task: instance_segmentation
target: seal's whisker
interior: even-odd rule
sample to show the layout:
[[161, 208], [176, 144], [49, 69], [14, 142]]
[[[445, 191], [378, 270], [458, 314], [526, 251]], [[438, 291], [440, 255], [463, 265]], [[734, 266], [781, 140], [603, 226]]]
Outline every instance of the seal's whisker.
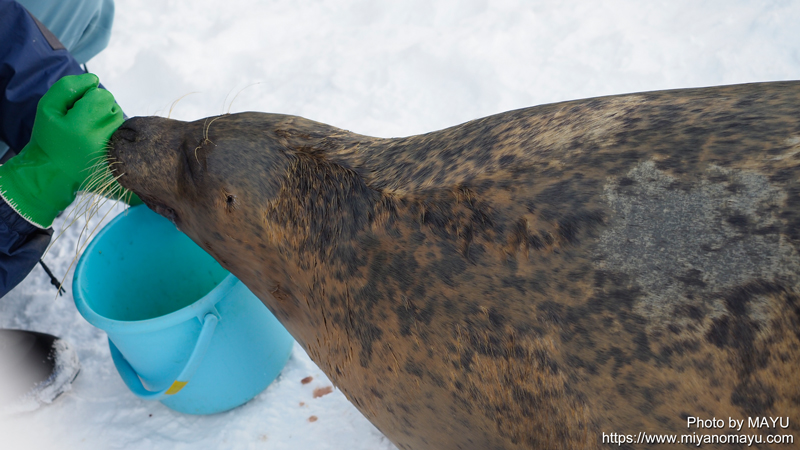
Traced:
[[108, 167], [110, 172], [112, 166], [122, 164], [122, 162], [117, 160], [118, 159], [110, 156], [106, 156], [105, 163]]
[[106, 179], [111, 174], [101, 169], [99, 170], [95, 170], [89, 174], [83, 182], [79, 187], [83, 191], [86, 186], [90, 186], [92, 183], [96, 183], [99, 179], [100, 180]]
[[[103, 205], [108, 201], [108, 197], [121, 198], [126, 192], [125, 188], [117, 183], [119, 177], [115, 177], [100, 164], [93, 166], [95, 170], [82, 184], [79, 188], [80, 193], [77, 198], [73, 208], [65, 220], [65, 224], [48, 246], [44, 252], [43, 257], [48, 253], [53, 246], [63, 235], [72, 226], [83, 216], [87, 222], [92, 219]], [[77, 242], [82, 238], [84, 231], [82, 231]]]
[[52, 240], [41, 257], [44, 258], [54, 246], [55, 243], [59, 241], [66, 231], [74, 225], [81, 217], [86, 210], [88, 205], [94, 200], [90, 199], [93, 195], [85, 193], [80, 193], [78, 196], [77, 201], [71, 212], [67, 216], [65, 219], [64, 224], [57, 235]]
[[[204, 128], [205, 128], [204, 133], [204, 139], [203, 143], [208, 142], [214, 143], [209, 139], [210, 125], [217, 120], [225, 116], [221, 115], [216, 117], [215, 117], [209, 122], [207, 124]], [[205, 126], [205, 121], [204, 124]]]
[[227, 93], [223, 100], [222, 107], [223, 114], [225, 110], [225, 104], [227, 101], [227, 99], [230, 95], [234, 88], [235, 87], [231, 87]]
[[[109, 193], [111, 193], [114, 188], [115, 181], [112, 179], [99, 179], [94, 181], [92, 185], [82, 191], [89, 193], [90, 192], [97, 196], [107, 197]], [[95, 201], [93, 200], [87, 203], [89, 206]]]
[[[249, 85], [248, 85], [241, 89], [234, 97], [229, 105], [227, 110], [227, 114], [229, 114], [233, 104], [238, 96], [246, 89], [255, 85], [261, 84], [261, 82], [256, 82]], [[224, 108], [224, 104], [223, 102], [223, 106]]]
[[[107, 159], [107, 153], [103, 152], [101, 152], [89, 161], [92, 163], [95, 163], [99, 161], [102, 161]], [[110, 148], [109, 146], [107, 149]]]
[[61, 229], [57, 235], [53, 238], [42, 256], [43, 259], [48, 254], [50, 250], [54, 245], [71, 226], [75, 224], [82, 214], [81, 211], [85, 209], [84, 203], [86, 202], [86, 194], [82, 193], [77, 198], [75, 206], [65, 219], [65, 224]]
[[[108, 201], [109, 199], [103, 196], [96, 194], [90, 194], [92, 202], [90, 204], [85, 216], [85, 223], [79, 235], [77, 243], [79, 248], [76, 249], [76, 255], [77, 257], [94, 234], [98, 226], [87, 235], [83, 245], [81, 247], [81, 240], [88, 229], [90, 221], [91, 221]], [[106, 215], [111, 211], [110, 207], [106, 214]]]
[[173, 110], [177, 103], [184, 98], [188, 96], [199, 92], [193, 91], [186, 94], [185, 94], [174, 101], [171, 105], [168, 113], [167, 118], [170, 118]]
[[106, 162], [106, 155], [101, 155], [96, 157], [89, 160], [89, 163], [86, 168], [83, 169], [83, 171], [107, 171], [108, 169]]
[[126, 189], [117, 182], [121, 175], [115, 177], [110, 170], [110, 166], [121, 163], [105, 152], [90, 160], [85, 169], [89, 174], [78, 188], [78, 194], [72, 209], [65, 218], [59, 231], [49, 244], [43, 253], [42, 258], [46, 256], [54, 246], [79, 219], [83, 218], [84, 222], [76, 241], [75, 254], [58, 287], [62, 288], [65, 279], [69, 272], [100, 226], [113, 208], [108, 208], [104, 216], [95, 227], [90, 229], [90, 222], [107, 203], [109, 199], [127, 199], [126, 204], [130, 202], [133, 192]]
[[104, 164], [98, 164], [93, 167], [94, 171], [89, 175], [79, 188], [79, 190], [86, 191], [96, 191], [101, 186], [109, 182], [113, 182], [113, 176]]
[[204, 144], [207, 138], [206, 137], [206, 128], [208, 120], [208, 118], [204, 118], [203, 133], [203, 138], [197, 146], [195, 147], [194, 152], [195, 157], [198, 163], [199, 163], [199, 159], [197, 153], [197, 152]]
[[[111, 211], [113, 208], [109, 208], [108, 210], [95, 227], [91, 231], [82, 245], [80, 243], [80, 235], [76, 245], [76, 253], [65, 272], [60, 282], [59, 288], [61, 288], [63, 285], [69, 272], [75, 264], [79, 256], [83, 251], [90, 240], [91, 236], [93, 236]], [[94, 214], [89, 218], [87, 220], [81, 233], [81, 237], [84, 231], [88, 228], [90, 218], [96, 216], [97, 208]], [[108, 200], [104, 199], [103, 204]]]
[[[91, 231], [89, 235], [83, 245], [80, 249], [79, 253], [83, 251], [88, 243], [90, 237], [94, 236], [94, 235], [108, 215], [112, 210], [110, 207], [103, 216]], [[104, 199], [100, 206], [104, 205], [108, 199]], [[100, 208], [95, 210], [95, 214], [92, 217], [98, 212]], [[87, 222], [87, 229], [88, 227], [88, 220]]]
[[204, 121], [204, 127], [203, 138], [199, 145], [194, 149], [194, 154], [196, 159], [198, 163], [200, 163], [199, 158], [197, 153], [200, 148], [207, 143], [215, 144], [209, 138], [209, 132], [211, 124], [215, 121], [224, 116], [221, 115], [214, 118], [209, 122], [207, 117]]
[[103, 168], [89, 178], [85, 186], [82, 186], [82, 190], [87, 191], [92, 191], [106, 197], [117, 197], [116, 194], [122, 194], [127, 190], [119, 184], [118, 180], [122, 175], [115, 176], [109, 171]]
[[[125, 200], [124, 200], [127, 206], [128, 205], [130, 205], [131, 202], [134, 194], [133, 191], [126, 189], [126, 191], [123, 195], [125, 196]], [[128, 206], [129, 207], [125, 210], [130, 209], [130, 206]]]
[[90, 195], [92, 201], [89, 206], [90, 210], [86, 212], [85, 217], [85, 221], [83, 226], [78, 236], [76, 243], [77, 243], [75, 251], [75, 256], [77, 257], [80, 251], [81, 241], [89, 225], [89, 222], [96, 212], [91, 211], [91, 209], [94, 204], [95, 200], [94, 195]]
[[95, 190], [94, 188], [105, 182], [111, 175], [102, 171], [96, 171], [88, 177], [80, 187], [79, 190], [86, 191], [90, 191]]

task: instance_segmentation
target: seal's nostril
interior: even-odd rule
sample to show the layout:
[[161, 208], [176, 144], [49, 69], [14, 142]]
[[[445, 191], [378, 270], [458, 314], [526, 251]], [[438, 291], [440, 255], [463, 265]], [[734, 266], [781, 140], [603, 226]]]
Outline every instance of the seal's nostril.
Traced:
[[133, 129], [127, 127], [123, 124], [114, 134], [118, 137], [128, 142], [136, 142], [138, 133]]

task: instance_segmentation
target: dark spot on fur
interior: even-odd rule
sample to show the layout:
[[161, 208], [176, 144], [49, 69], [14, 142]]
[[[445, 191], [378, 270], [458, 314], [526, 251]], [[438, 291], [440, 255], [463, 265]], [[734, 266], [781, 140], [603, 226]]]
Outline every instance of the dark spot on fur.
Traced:
[[405, 371], [421, 379], [423, 376], [423, 372], [421, 367], [416, 362], [411, 359], [408, 359], [404, 367]]
[[757, 416], [766, 415], [772, 408], [775, 402], [775, 389], [771, 386], [765, 385], [759, 381], [748, 379], [747, 381], [735, 387], [735, 391], [731, 395], [731, 403], [742, 408], [748, 414], [752, 416]]
[[362, 347], [359, 353], [359, 361], [361, 366], [365, 368], [369, 367], [370, 365], [372, 354], [372, 344], [380, 340], [383, 332], [373, 324], [365, 321], [354, 321], [354, 327], [355, 337], [358, 339]]
[[651, 387], [646, 387], [641, 389], [641, 397], [642, 401], [637, 405], [637, 409], [639, 409], [642, 413], [646, 414], [650, 414], [655, 408], [657, 404], [657, 400], [656, 400], [660, 393], [659, 389]]
[[740, 214], [735, 214], [726, 218], [726, 222], [735, 227], [741, 229], [747, 228], [748, 224], [748, 219], [746, 215]]
[[645, 362], [649, 360], [652, 355], [647, 335], [642, 331], [640, 331], [634, 336], [633, 341], [636, 346], [636, 348], [634, 352], [634, 356], [638, 359]]
[[724, 297], [725, 302], [729, 312], [737, 316], [745, 315], [747, 310], [748, 303], [756, 296], [773, 294], [785, 291], [781, 286], [761, 280], [757, 280], [731, 290]]
[[566, 365], [572, 368], [577, 369], [583, 369], [588, 373], [592, 375], [597, 375], [597, 366], [590, 361], [585, 361], [576, 355], [571, 354], [566, 356]]
[[408, 255], [403, 251], [399, 251], [392, 256], [392, 260], [390, 264], [388, 272], [397, 282], [401, 291], [407, 292], [414, 282], [414, 277], [417, 267], [416, 259], [412, 255]]
[[669, 364], [672, 356], [674, 352], [673, 348], [670, 346], [664, 346], [659, 350], [658, 357], [659, 362], [665, 364]]
[[702, 288], [706, 287], [706, 283], [702, 279], [702, 272], [696, 269], [690, 269], [681, 276], [674, 277], [688, 287], [697, 287]]
[[515, 276], [511, 276], [507, 277], [502, 280], [502, 284], [504, 288], [513, 288], [522, 294], [524, 294], [527, 292], [526, 289], [527, 280], [524, 278]]
[[468, 348], [463, 350], [459, 362], [461, 367], [467, 372], [471, 372], [471, 367], [473, 359], [474, 353], [471, 349]]
[[501, 328], [505, 323], [505, 317], [494, 307], [490, 307], [488, 314], [488, 318], [492, 326], [496, 328]]
[[635, 287], [615, 286], [605, 290], [597, 292], [594, 296], [589, 299], [588, 304], [589, 308], [595, 313], [605, 310], [612, 312], [619, 313], [623, 311], [629, 311], [632, 307], [635, 301], [640, 297], [641, 293], [640, 289]]
[[380, 392], [374, 388], [370, 388], [370, 391], [374, 397], [378, 398], [379, 400], [384, 398], [384, 395]]
[[504, 155], [499, 158], [499, 162], [501, 166], [508, 166], [512, 164], [516, 161], [516, 157], [513, 155]]
[[548, 300], [538, 303], [537, 307], [540, 312], [542, 317], [545, 321], [557, 324], [561, 323], [563, 320], [562, 314], [563, 314], [564, 305]]
[[467, 267], [463, 259], [459, 256], [450, 258], [442, 258], [435, 261], [428, 266], [427, 270], [435, 275], [449, 286], [455, 287], [456, 285], [454, 277], [464, 272]]
[[612, 346], [609, 350], [609, 354], [614, 360], [614, 364], [612, 370], [612, 376], [616, 377], [617, 374], [620, 368], [631, 364], [631, 360], [630, 356], [626, 354], [623, 350], [616, 346]]
[[676, 306], [673, 313], [679, 317], [686, 317], [690, 318], [694, 320], [700, 320], [706, 315], [701, 308], [693, 304], [681, 304]]
[[335, 247], [332, 253], [332, 260], [337, 263], [334, 274], [335, 278], [340, 281], [344, 281], [353, 277], [364, 263], [364, 261], [354, 247], [351, 245], [342, 244]]

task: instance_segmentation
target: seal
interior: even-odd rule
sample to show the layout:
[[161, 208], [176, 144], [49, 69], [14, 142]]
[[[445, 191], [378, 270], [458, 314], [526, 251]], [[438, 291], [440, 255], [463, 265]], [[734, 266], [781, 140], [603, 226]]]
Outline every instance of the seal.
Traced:
[[[174, 223], [241, 280], [263, 301], [346, 397], [400, 449], [596, 449], [612, 443], [650, 449], [650, 439], [677, 439], [677, 443], [724, 449], [742, 439], [789, 444], [795, 449], [800, 427], [800, 175], [800, 82], [776, 82], [620, 95], [546, 105], [502, 113], [431, 133], [395, 139], [372, 138], [295, 116], [255, 113], [223, 115], [188, 123], [153, 117], [131, 118], [111, 137], [109, 161], [121, 184]], [[729, 429], [729, 420], [743, 421], [743, 427]], [[770, 427], [751, 426], [767, 417]]]

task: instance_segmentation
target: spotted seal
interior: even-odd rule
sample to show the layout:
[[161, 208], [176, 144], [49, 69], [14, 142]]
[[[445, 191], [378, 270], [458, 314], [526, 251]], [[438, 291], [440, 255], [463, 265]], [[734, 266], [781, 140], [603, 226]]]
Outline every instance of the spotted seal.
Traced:
[[[170, 220], [241, 280], [264, 302], [346, 397], [400, 449], [594, 449], [619, 439], [629, 448], [643, 448], [642, 434], [712, 435], [731, 443], [727, 418], [746, 421], [741, 434], [800, 436], [800, 253], [800, 82], [776, 82], [613, 96], [546, 105], [502, 113], [432, 133], [393, 139], [372, 138], [295, 116], [257, 113], [228, 114], [189, 123], [153, 117], [129, 119], [111, 138], [109, 160], [121, 183]], [[748, 417], [786, 418], [788, 428], [747, 429]], [[698, 420], [725, 419], [725, 428], [697, 428]]]

